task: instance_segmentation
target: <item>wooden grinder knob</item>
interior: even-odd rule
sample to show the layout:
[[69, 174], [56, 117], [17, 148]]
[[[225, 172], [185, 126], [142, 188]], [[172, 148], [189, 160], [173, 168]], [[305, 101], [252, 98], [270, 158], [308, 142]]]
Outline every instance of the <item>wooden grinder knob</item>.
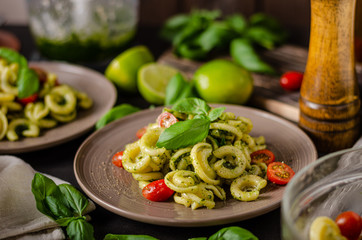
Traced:
[[311, 0], [311, 25], [308, 58], [301, 90], [299, 103], [301, 112], [299, 122], [300, 127], [308, 133], [314, 142], [319, 152], [327, 153], [351, 147], [355, 142], [359, 136], [359, 126], [360, 122], [359, 117], [360, 104], [359, 91], [355, 70], [354, 45], [354, 21], [356, 0]]

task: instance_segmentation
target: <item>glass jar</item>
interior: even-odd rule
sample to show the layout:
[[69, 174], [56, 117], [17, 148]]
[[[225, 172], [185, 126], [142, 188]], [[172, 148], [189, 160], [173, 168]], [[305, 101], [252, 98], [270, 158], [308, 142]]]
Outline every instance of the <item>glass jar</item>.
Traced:
[[63, 60], [73, 62], [96, 62], [108, 59], [120, 53], [129, 42], [135, 35], [138, 16], [138, 6], [139, 0], [28, 0], [29, 26], [37, 46], [42, 55], [50, 59]]

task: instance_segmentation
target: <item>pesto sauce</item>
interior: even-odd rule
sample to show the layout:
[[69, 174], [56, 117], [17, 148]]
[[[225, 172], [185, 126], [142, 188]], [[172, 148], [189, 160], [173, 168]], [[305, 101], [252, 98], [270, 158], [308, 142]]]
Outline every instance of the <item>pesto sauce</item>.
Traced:
[[66, 41], [49, 39], [44, 37], [37, 37], [35, 40], [37, 46], [42, 55], [48, 58], [52, 59], [68, 61], [75, 62], [85, 62], [100, 61], [108, 59], [114, 57], [124, 50], [135, 34], [135, 29], [118, 39], [113, 41], [104, 42], [103, 36], [92, 36], [85, 40], [84, 39], [80, 40], [76, 34], [72, 34]]

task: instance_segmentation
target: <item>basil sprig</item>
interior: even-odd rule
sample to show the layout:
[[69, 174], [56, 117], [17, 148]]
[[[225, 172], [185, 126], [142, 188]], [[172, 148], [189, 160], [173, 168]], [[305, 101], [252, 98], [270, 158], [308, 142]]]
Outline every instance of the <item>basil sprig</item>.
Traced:
[[[175, 55], [185, 58], [196, 60], [206, 60], [212, 58], [217, 54], [229, 51], [233, 59], [243, 67], [250, 71], [271, 74], [276, 72], [271, 70], [271, 66], [266, 67], [267, 63], [262, 60], [258, 54], [258, 49], [272, 49], [286, 41], [287, 33], [276, 19], [270, 16], [260, 13], [253, 14], [248, 20], [242, 14], [237, 14], [226, 16], [222, 19], [221, 12], [216, 10], [211, 11], [207, 10], [194, 10], [189, 14], [184, 14], [176, 15], [168, 19], [164, 24], [161, 30], [161, 37], [166, 40], [171, 42]], [[233, 41], [238, 39], [243, 39], [249, 45], [241, 44], [233, 44], [233, 47], [230, 46]], [[244, 50], [247, 46], [248, 51]]]
[[18, 90], [18, 98], [25, 98], [30, 96], [38, 92], [40, 86], [38, 77], [34, 70], [30, 69], [27, 62], [26, 58], [17, 52], [11, 49], [3, 47], [0, 47], [0, 58], [2, 58], [6, 60], [11, 63], [18, 63], [19, 66], [17, 82], [16, 82]]
[[179, 112], [188, 114], [193, 115], [193, 119], [182, 121], [177, 122], [164, 130], [160, 136], [156, 144], [157, 147], [164, 147], [170, 150], [174, 150], [196, 144], [204, 139], [208, 134], [211, 122], [217, 119], [222, 113], [225, 109], [225, 107], [221, 107], [213, 109], [203, 100], [198, 98], [184, 98], [176, 103], [172, 108], [172, 110]]
[[86, 221], [86, 217], [83, 215], [85, 210], [89, 203], [88, 199], [74, 187], [68, 184], [64, 184], [56, 185], [53, 180], [39, 173], [36, 173], [32, 181], [32, 192], [35, 198], [37, 209], [42, 213], [55, 221], [61, 226], [66, 228], [67, 235], [72, 239], [79, 240], [90, 240], [94, 239], [94, 233], [93, 226]]

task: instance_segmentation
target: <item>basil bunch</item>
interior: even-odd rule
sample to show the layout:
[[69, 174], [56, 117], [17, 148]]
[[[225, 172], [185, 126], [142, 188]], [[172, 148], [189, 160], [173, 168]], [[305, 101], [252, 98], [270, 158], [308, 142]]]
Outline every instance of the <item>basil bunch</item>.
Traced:
[[260, 12], [253, 15], [247, 20], [243, 15], [239, 14], [231, 15], [221, 19], [221, 12], [216, 10], [212, 11], [204, 10], [194, 10], [189, 14], [180, 14], [172, 17], [165, 22], [161, 30], [160, 35], [164, 40], [171, 41], [175, 55], [185, 58], [196, 60], [204, 60], [210, 58], [218, 53], [227, 51], [229, 49], [231, 56], [235, 62], [250, 71], [255, 72], [271, 74], [275, 73], [274, 69], [260, 58], [258, 54], [258, 48], [272, 49], [277, 46], [285, 42], [288, 33], [283, 29], [277, 20]]
[[172, 110], [179, 112], [188, 114], [193, 115], [193, 119], [182, 121], [177, 122], [164, 130], [157, 141], [156, 146], [160, 148], [163, 147], [170, 150], [174, 150], [196, 144], [204, 139], [208, 134], [211, 122], [217, 119], [222, 113], [225, 109], [225, 107], [222, 107], [211, 109], [204, 100], [197, 98], [183, 98], [173, 105]]
[[27, 62], [26, 58], [17, 52], [11, 49], [3, 47], [0, 47], [0, 58], [2, 58], [6, 60], [11, 63], [18, 63], [19, 66], [17, 82], [16, 82], [18, 90], [18, 98], [24, 98], [28, 97], [37, 92], [38, 92], [40, 85], [38, 77], [34, 70], [30, 69]]
[[74, 187], [68, 184], [64, 184], [56, 185], [53, 180], [39, 173], [36, 173], [32, 181], [32, 192], [35, 198], [37, 209], [42, 213], [55, 221], [61, 226], [66, 228], [67, 235], [73, 240], [90, 240], [94, 239], [94, 233], [93, 226], [86, 221], [86, 217], [83, 215], [85, 210], [89, 203], [88, 199]]

